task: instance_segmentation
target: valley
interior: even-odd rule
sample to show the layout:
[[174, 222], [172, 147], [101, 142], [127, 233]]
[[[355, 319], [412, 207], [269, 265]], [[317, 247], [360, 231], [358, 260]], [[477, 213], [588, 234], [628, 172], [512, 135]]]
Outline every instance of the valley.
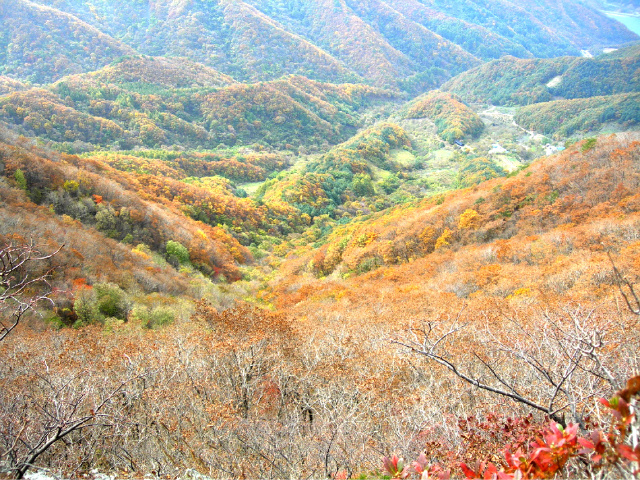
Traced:
[[489, 0], [138, 0], [18, 0], [0, 3], [0, 478], [128, 479], [317, 478], [377, 480], [385, 478], [638, 478], [637, 418], [631, 414], [639, 395], [640, 166], [640, 36], [616, 21], [620, 14], [633, 19], [633, 2]]

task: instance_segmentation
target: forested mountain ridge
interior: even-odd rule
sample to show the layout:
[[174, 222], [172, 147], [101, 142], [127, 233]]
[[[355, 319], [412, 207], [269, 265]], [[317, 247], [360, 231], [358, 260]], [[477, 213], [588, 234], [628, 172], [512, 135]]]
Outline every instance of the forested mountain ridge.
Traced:
[[2, 30], [0, 41], [0, 61], [2, 65], [2, 74], [37, 83], [46, 83], [52, 79], [73, 73], [92, 71], [108, 64], [124, 55], [135, 54], [135, 49], [102, 32], [97, 28], [71, 14], [26, 0], [0, 2], [0, 23]]
[[[52, 379], [69, 372], [81, 372], [83, 408], [93, 408], [95, 399], [126, 381], [133, 363], [136, 381], [121, 395], [127, 402], [122, 417], [107, 404], [117, 425], [107, 425], [93, 437], [79, 436], [73, 445], [55, 441], [37, 463], [54, 469], [87, 468], [87, 458], [100, 448], [100, 469], [133, 468], [120, 454], [125, 448], [137, 471], [153, 470], [159, 464], [176, 475], [186, 468], [232, 474], [275, 472], [324, 477], [328, 469], [349, 468], [367, 478], [378, 478], [379, 449], [404, 450], [417, 456], [428, 441], [436, 461], [456, 473], [461, 461], [476, 458], [475, 440], [444, 439], [435, 427], [466, 432], [464, 421], [473, 422], [466, 408], [511, 409], [534, 430], [545, 424], [520, 405], [505, 402], [450, 378], [444, 371], [422, 362], [406, 362], [406, 350], [396, 352], [387, 339], [405, 338], [430, 319], [434, 326], [465, 328], [472, 334], [450, 342], [447, 358], [468, 368], [478, 365], [470, 354], [492, 354], [499, 334], [500, 346], [530, 338], [504, 329], [536, 335], [542, 328], [591, 321], [604, 328], [621, 328], [612, 360], [617, 375], [628, 375], [624, 359], [637, 352], [637, 336], [624, 333], [636, 323], [611, 296], [614, 279], [608, 254], [637, 283], [639, 217], [638, 134], [626, 134], [581, 141], [557, 155], [536, 161], [516, 175], [357, 218], [315, 238], [311, 229], [297, 235], [299, 249], [282, 248], [276, 276], [243, 281], [253, 302], [272, 306], [277, 312], [234, 304], [220, 293], [239, 287], [222, 282], [212, 287], [192, 269], [221, 269], [231, 278], [251, 256], [232, 239], [233, 226], [213, 227], [187, 219], [179, 210], [191, 200], [186, 193], [197, 191], [150, 174], [125, 174], [99, 161], [44, 151], [9, 134], [0, 149], [4, 174], [0, 182], [0, 239], [15, 243], [35, 234], [46, 253], [66, 244], [54, 258], [57, 268], [50, 275], [57, 314], [47, 317], [49, 324], [77, 328], [47, 329], [40, 318], [31, 319], [0, 344], [0, 354], [12, 359], [22, 351], [22, 363], [2, 362], [0, 398], [5, 406], [30, 388], [23, 371], [33, 371]], [[360, 137], [318, 163], [318, 175], [337, 157], [348, 159], [362, 147], [378, 144]], [[490, 367], [498, 374], [521, 376], [520, 364], [502, 361]], [[386, 139], [401, 147], [406, 141], [400, 130], [388, 124], [382, 130]], [[41, 431], [39, 412], [23, 410], [32, 419], [19, 434]], [[258, 369], [245, 389], [232, 388], [243, 375], [242, 367]], [[510, 431], [487, 447], [497, 457]], [[349, 414], [358, 416], [343, 429], [334, 429], [335, 422]], [[28, 400], [44, 406], [50, 395], [37, 391]], [[117, 241], [124, 232], [153, 246]], [[293, 463], [276, 453], [284, 449], [305, 461]], [[21, 418], [4, 412], [2, 420], [14, 426]], [[547, 351], [534, 335], [530, 351]], [[241, 469], [232, 461], [239, 455], [251, 465]], [[338, 438], [348, 452], [327, 448]], [[283, 436], [292, 441], [283, 447], [269, 442]], [[185, 306], [185, 299], [202, 296], [208, 300]], [[82, 453], [79, 459], [64, 457], [69, 448]], [[453, 418], [449, 424], [440, 417], [447, 408]], [[320, 230], [328, 226], [319, 220], [311, 227]], [[539, 378], [521, 380], [528, 387]], [[152, 432], [139, 437], [140, 428]]]
[[492, 61], [465, 72], [446, 82], [441, 88], [456, 95], [467, 102], [519, 108], [514, 118], [518, 125], [559, 139], [569, 137], [578, 132], [597, 132], [609, 125], [618, 125], [622, 128], [632, 128], [640, 122], [640, 111], [637, 106], [637, 96], [640, 91], [640, 79], [637, 74], [640, 64], [640, 45], [633, 44], [593, 58], [561, 57], [550, 59], [520, 59], [510, 56]]
[[640, 66], [640, 45], [631, 45], [594, 58], [561, 57], [552, 59], [520, 59], [510, 56], [489, 62], [459, 75], [443, 85], [442, 89], [455, 93], [468, 102], [490, 103], [496, 105], [525, 105], [559, 98], [572, 99], [640, 91], [640, 81], [636, 72]]
[[303, 77], [286, 77], [275, 81], [252, 84], [239, 84], [229, 77], [216, 71], [183, 59], [128, 57], [122, 61], [92, 73], [69, 76], [43, 88], [27, 89], [18, 82], [5, 82], [5, 89], [14, 91], [0, 99], [0, 118], [21, 133], [30, 136], [34, 135], [67, 145], [75, 144], [81, 149], [91, 149], [95, 146], [115, 146], [126, 149], [141, 146], [153, 148], [172, 145], [194, 148], [210, 148], [223, 144], [232, 146], [259, 143], [271, 146], [336, 144], [349, 138], [361, 124], [359, 113], [371, 105], [398, 97], [397, 93], [364, 85], [336, 85], [316, 82]]
[[[5, 191], [3, 206], [3, 235], [16, 234], [27, 238], [31, 229], [39, 239], [47, 236], [40, 231], [48, 224], [58, 222], [67, 223], [70, 228], [80, 229], [92, 227], [104, 236], [122, 244], [144, 244], [152, 250], [163, 252], [169, 239], [200, 250], [192, 259], [209, 274], [215, 271], [224, 272], [228, 277], [238, 279], [239, 275], [236, 264], [251, 261], [251, 254], [237, 240], [220, 226], [227, 221], [220, 218], [209, 222], [213, 227], [191, 219], [179, 201], [173, 202], [175, 197], [183, 198], [185, 202], [197, 206], [196, 198], [203, 197], [210, 203], [213, 199], [212, 194], [201, 188], [176, 182], [169, 178], [140, 174], [129, 174], [117, 170], [100, 161], [39, 150], [14, 139], [13, 143], [2, 143], [3, 187]], [[217, 214], [239, 223], [256, 221], [257, 213], [252, 212], [247, 200], [236, 199], [228, 189], [220, 197], [230, 197], [228, 201], [223, 198], [215, 200]], [[27, 213], [31, 216], [43, 215], [47, 220], [37, 229], [34, 224], [18, 224], [16, 220]], [[98, 278], [100, 273], [93, 261], [84, 264], [89, 269], [96, 267], [96, 271], [80, 273], [79, 277]], [[61, 228], [56, 237], [65, 238], [65, 228]], [[3, 132], [3, 138], [11, 139], [13, 135]], [[94, 256], [88, 250], [84, 253], [90, 259]], [[113, 273], [122, 272], [123, 268], [115, 268]], [[237, 210], [237, 214], [231, 214], [228, 209]]]
[[[635, 35], [600, 13], [573, 1], [564, 1], [561, 9], [544, 4], [529, 12], [524, 3], [503, 0], [486, 4], [475, 2], [369, 0], [362, 2], [315, 0], [308, 2], [242, 1], [188, 2], [162, 1], [152, 3], [115, 0], [96, 4], [79, 0], [15, 0], [15, 8], [3, 7], [4, 36], [0, 46], [0, 62], [6, 75], [39, 83], [49, 83], [71, 73], [86, 72], [104, 66], [124, 54], [139, 53], [156, 56], [181, 56], [219, 70], [239, 81], [271, 80], [287, 74], [303, 75], [319, 81], [344, 82], [363, 81], [381, 86], [392, 86], [415, 92], [436, 86], [452, 76], [485, 60], [509, 54], [523, 57], [577, 54], [580, 49], [615, 45], [637, 39]], [[27, 57], [36, 53], [41, 56], [53, 55], [58, 60], [34, 65]], [[74, 42], [63, 39], [60, 25], [65, 29]], [[59, 25], [50, 23], [52, 18], [60, 18]]]
[[[522, 127], [535, 130], [558, 139], [573, 135], [577, 132], [597, 131], [605, 124], [616, 123], [625, 128], [636, 128], [640, 121], [640, 92], [633, 93], [604, 96], [596, 96], [585, 99], [581, 98], [563, 101], [546, 102], [525, 107], [517, 112], [515, 119]], [[575, 112], [570, 115], [566, 111]]]
[[[640, 300], [633, 287], [640, 282], [640, 71], [638, 38], [597, 10], [609, 1], [563, 0], [0, 0], [0, 479], [20, 480], [36, 468], [53, 478], [140, 478], [208, 480], [227, 478], [378, 480], [382, 478], [637, 478], [640, 452], [632, 437], [640, 426], [630, 406], [640, 394], [638, 371]], [[396, 454], [416, 461], [405, 469]]]
[[125, 57], [120, 61], [112, 63], [106, 67], [91, 73], [90, 76], [103, 83], [110, 83], [135, 90], [143, 88], [170, 89], [208, 87], [213, 88], [221, 88], [236, 83], [234, 79], [215, 70], [182, 58], [134, 56]]
[[[278, 299], [286, 305], [306, 301], [310, 305], [318, 305], [317, 289], [327, 289], [322, 295], [329, 298], [331, 289], [346, 289], [353, 302], [358, 295], [360, 279], [351, 281], [350, 277], [366, 275], [364, 282], [378, 280], [407, 286], [420, 284], [420, 291], [448, 292], [460, 298], [509, 295], [521, 289], [528, 289], [526, 295], [544, 295], [555, 289], [569, 290], [575, 286], [576, 298], [589, 289], [584, 283], [595, 282], [588, 272], [593, 272], [585, 259], [591, 255], [605, 261], [600, 254], [604, 244], [615, 251], [638, 244], [625, 235], [616, 236], [613, 232], [635, 227], [640, 209], [638, 190], [637, 162], [640, 146], [638, 134], [633, 133], [581, 141], [560, 154], [538, 160], [516, 175], [480, 183], [473, 187], [395, 207], [357, 219], [334, 230], [322, 244], [299, 248], [281, 268], [289, 274], [280, 278]], [[568, 266], [567, 258], [581, 259], [570, 270], [581, 273], [569, 282], [570, 273], [557, 270]], [[310, 286], [287, 295], [286, 290], [297, 282]], [[608, 224], [609, 220], [618, 215], [621, 224]], [[312, 273], [321, 280], [311, 281], [307, 273]], [[544, 274], [535, 275], [537, 269], [544, 270]], [[477, 254], [481, 251], [489, 252], [487, 256]], [[556, 284], [562, 276], [564, 285]], [[394, 266], [408, 264], [396, 270]], [[520, 269], [524, 276], [515, 275]]]

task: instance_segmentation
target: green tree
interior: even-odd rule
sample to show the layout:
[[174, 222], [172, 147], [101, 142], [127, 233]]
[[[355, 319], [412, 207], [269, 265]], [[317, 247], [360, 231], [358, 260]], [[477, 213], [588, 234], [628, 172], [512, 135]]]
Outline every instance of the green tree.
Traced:
[[396, 174], [392, 174], [387, 177], [381, 182], [381, 186], [385, 193], [390, 194], [399, 188], [400, 184], [400, 180]]
[[172, 240], [168, 240], [166, 247], [166, 251], [167, 257], [170, 262], [172, 261], [178, 264], [188, 264], [190, 261], [189, 253], [186, 247], [180, 243]]
[[359, 196], [370, 196], [375, 194], [374, 186], [369, 175], [363, 174], [358, 174], [354, 176], [352, 182], [351, 187], [354, 193]]
[[126, 320], [131, 307], [130, 303], [127, 298], [125, 292], [117, 285], [110, 283], [101, 283], [94, 286], [94, 290], [97, 298], [96, 307], [99, 313], [104, 316], [117, 318], [122, 320]]
[[26, 191], [27, 189], [27, 181], [25, 176], [21, 169], [17, 169], [14, 174], [14, 177], [18, 185], [21, 189]]

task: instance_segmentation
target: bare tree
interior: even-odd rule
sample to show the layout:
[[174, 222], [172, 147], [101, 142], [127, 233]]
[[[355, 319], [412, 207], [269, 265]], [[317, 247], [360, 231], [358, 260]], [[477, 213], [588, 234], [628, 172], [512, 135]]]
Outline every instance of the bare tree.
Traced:
[[[0, 473], [6, 473], [20, 480], [30, 468], [34, 468], [38, 460], [50, 453], [54, 455], [61, 451], [57, 446], [63, 443], [62, 452], [86, 441], [88, 437], [83, 433], [93, 427], [112, 427], [121, 419], [118, 413], [125, 387], [141, 375], [128, 375], [126, 379], [116, 384], [95, 377], [92, 372], [82, 371], [70, 376], [50, 371], [45, 359], [43, 368], [25, 363], [19, 356], [10, 355], [0, 360], [0, 463]], [[26, 313], [45, 301], [54, 304], [49, 297], [52, 291], [49, 281], [54, 270], [49, 261], [59, 252], [62, 247], [49, 254], [43, 254], [31, 240], [27, 243], [7, 242], [0, 249], [0, 341], [4, 340], [18, 325]]]
[[[0, 421], [0, 460], [3, 470], [16, 479], [22, 479], [29, 469], [36, 468], [36, 461], [50, 451], [57, 444], [64, 442], [63, 448], [70, 448], [76, 444], [86, 443], [86, 439], [80, 438], [87, 429], [98, 427], [111, 428], [122, 421], [117, 413], [122, 397], [126, 395], [125, 387], [142, 375], [138, 375], [121, 382], [105, 393], [99, 393], [96, 379], [88, 372], [81, 372], [69, 378], [64, 378], [58, 375], [37, 375], [34, 381], [39, 385], [26, 393], [13, 390], [12, 401], [4, 397]], [[75, 439], [67, 440], [75, 435]]]
[[32, 242], [18, 244], [11, 242], [6, 244], [0, 248], [0, 314], [0, 341], [4, 340], [19, 323], [27, 311], [31, 310], [39, 303], [43, 301], [51, 301], [48, 297], [51, 291], [49, 279], [53, 269], [49, 269], [43, 272], [33, 273], [33, 265], [40, 265], [52, 258], [61, 250], [59, 249], [50, 254], [43, 254], [38, 249]]
[[520, 404], [543, 413], [560, 424], [566, 424], [567, 413], [572, 421], [581, 423], [593, 404], [593, 397], [618, 390], [633, 368], [623, 350], [626, 346], [632, 348], [625, 339], [625, 333], [616, 328], [617, 319], [594, 310], [584, 310], [576, 306], [555, 313], [539, 312], [537, 318], [524, 320], [505, 316], [498, 325], [489, 321], [483, 323], [463, 321], [463, 311], [453, 318], [428, 322], [411, 328], [394, 343], [443, 366], [464, 382], [487, 392], [509, 398]]
[[616, 265], [610, 253], [606, 252], [613, 267], [614, 277], [619, 290], [624, 299], [629, 311], [635, 315], [640, 316], [640, 298], [636, 292], [633, 285], [623, 274]]

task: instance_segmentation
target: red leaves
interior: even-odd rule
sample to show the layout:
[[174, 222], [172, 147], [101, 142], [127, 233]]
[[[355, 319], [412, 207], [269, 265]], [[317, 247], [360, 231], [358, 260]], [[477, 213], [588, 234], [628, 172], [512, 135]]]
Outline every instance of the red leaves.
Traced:
[[384, 469], [391, 475], [393, 479], [405, 479], [410, 477], [412, 473], [417, 474], [421, 480], [449, 480], [450, 476], [450, 472], [444, 469], [437, 464], [428, 465], [428, 461], [424, 453], [421, 453], [417, 460], [411, 463], [412, 471], [408, 466], [404, 465], [404, 460], [399, 458], [395, 454], [392, 458], [384, 457], [383, 460]]
[[394, 454], [391, 458], [385, 457], [383, 459], [383, 464], [386, 471], [391, 475], [393, 479], [403, 479], [409, 477], [409, 471], [408, 466], [404, 466], [404, 460], [399, 458]]
[[413, 468], [416, 473], [421, 474], [424, 472], [427, 465], [427, 460], [426, 456], [423, 451], [423, 453], [421, 453], [417, 460], [412, 463]]
[[[640, 377], [634, 377], [627, 382], [627, 387], [609, 400], [601, 399], [600, 403], [612, 411], [611, 427], [608, 433], [598, 430], [593, 430], [587, 438], [578, 436], [578, 424], [570, 424], [565, 428], [552, 421], [529, 446], [512, 451], [513, 447], [508, 446], [504, 451], [506, 467], [501, 468], [490, 462], [480, 462], [474, 467], [462, 462], [458, 464], [466, 479], [504, 480], [535, 479], [554, 478], [561, 474], [571, 460], [579, 458], [583, 468], [587, 468], [590, 472], [608, 466], [615, 466], [617, 472], [625, 471], [634, 477], [640, 475], [640, 469], [634, 469], [640, 461], [640, 444], [634, 447], [628, 444], [631, 425], [635, 419], [629, 404], [631, 398], [640, 394]], [[414, 472], [423, 480], [434, 478], [449, 478], [444, 476], [434, 477], [434, 473], [443, 471], [436, 465], [426, 471], [427, 457], [422, 453], [417, 461], [412, 464]], [[406, 478], [410, 475], [394, 455], [395, 463], [385, 459], [385, 468], [396, 478]], [[473, 422], [473, 418], [460, 421], [460, 427], [466, 426], [468, 422]]]
[[622, 444], [618, 444], [615, 448], [618, 453], [624, 458], [632, 462], [640, 462], [640, 446], [637, 446], [635, 449], [628, 445]]
[[627, 381], [627, 387], [619, 392], [618, 393], [619, 397], [625, 401], [629, 402], [632, 396], [640, 394], [640, 376], [636, 376], [631, 378]]
[[479, 478], [479, 475], [473, 470], [468, 467], [465, 463], [460, 463], [460, 467], [465, 475], [466, 478], [471, 479], [475, 478]]
[[475, 479], [482, 478], [480, 479], [490, 480], [498, 478], [498, 471], [495, 465], [491, 463], [485, 464], [484, 462], [480, 462], [476, 470], [473, 470], [464, 463], [460, 463], [460, 467], [463, 471], [467, 479]]
[[92, 286], [87, 284], [86, 282], [86, 278], [77, 278], [73, 280], [72, 284], [72, 288], [74, 292], [80, 291], [83, 290], [88, 290], [92, 289]]
[[583, 438], [578, 438], [578, 443], [586, 449], [589, 450], [595, 450], [595, 444], [588, 440]]
[[444, 469], [437, 464], [429, 465], [425, 454], [423, 451], [416, 461], [412, 463], [412, 467], [415, 473], [419, 475], [422, 480], [428, 480], [432, 479], [447, 480], [450, 478], [450, 472]]

